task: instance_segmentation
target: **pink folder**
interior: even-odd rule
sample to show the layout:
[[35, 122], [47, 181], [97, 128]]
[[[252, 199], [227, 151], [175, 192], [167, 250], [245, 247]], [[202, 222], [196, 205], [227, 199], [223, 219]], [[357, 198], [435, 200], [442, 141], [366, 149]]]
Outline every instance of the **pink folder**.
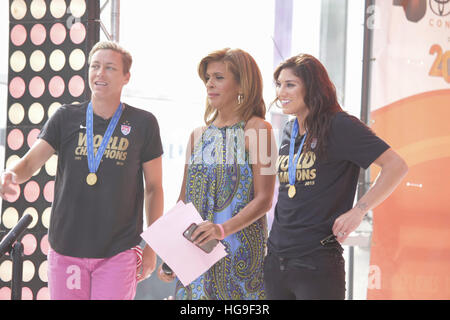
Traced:
[[140, 235], [165, 263], [172, 269], [184, 286], [187, 286], [205, 272], [218, 261], [227, 255], [224, 244], [220, 243], [208, 254], [203, 251], [183, 236], [183, 232], [193, 223], [199, 224], [203, 221], [200, 215], [192, 203], [185, 204], [180, 200], [173, 208], [168, 211]]

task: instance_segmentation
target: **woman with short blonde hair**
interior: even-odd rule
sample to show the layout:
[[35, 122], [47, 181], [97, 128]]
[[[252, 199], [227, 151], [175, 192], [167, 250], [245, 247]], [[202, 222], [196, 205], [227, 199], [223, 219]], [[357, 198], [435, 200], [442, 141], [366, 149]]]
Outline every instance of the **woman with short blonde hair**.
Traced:
[[116, 42], [110, 41], [103, 41], [96, 43], [91, 50], [88, 57], [88, 63], [90, 66], [92, 59], [93, 56], [97, 51], [102, 50], [111, 50], [120, 53], [122, 57], [123, 69], [123, 74], [127, 74], [130, 71], [132, 63], [132, 57], [129, 51], [125, 50], [123, 47]]

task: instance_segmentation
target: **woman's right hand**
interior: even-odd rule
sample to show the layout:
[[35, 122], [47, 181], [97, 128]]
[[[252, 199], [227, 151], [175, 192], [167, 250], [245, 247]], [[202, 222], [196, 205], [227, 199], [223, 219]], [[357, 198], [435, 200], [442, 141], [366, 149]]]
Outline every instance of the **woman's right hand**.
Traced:
[[162, 269], [162, 263], [158, 268], [158, 278], [163, 281], [166, 282], [172, 282], [176, 277], [175, 273], [171, 272], [173, 273], [169, 275], [165, 273], [164, 272]]
[[17, 193], [17, 190], [13, 186], [17, 185], [16, 180], [16, 176], [14, 172], [7, 170], [3, 172], [2, 171], [0, 178], [0, 196], [5, 200], [7, 200], [7, 195], [13, 195]]

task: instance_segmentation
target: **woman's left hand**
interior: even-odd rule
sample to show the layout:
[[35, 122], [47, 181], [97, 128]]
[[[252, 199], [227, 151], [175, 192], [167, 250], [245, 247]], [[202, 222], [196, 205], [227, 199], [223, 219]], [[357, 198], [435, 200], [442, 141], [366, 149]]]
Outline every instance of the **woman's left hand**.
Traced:
[[219, 227], [215, 224], [209, 221], [205, 221], [201, 223], [200, 223], [192, 235], [193, 242], [197, 245], [201, 246], [202, 245], [206, 244], [208, 241], [221, 238], [221, 231]]
[[336, 237], [337, 240], [342, 244], [351, 233], [358, 228], [364, 218], [365, 212], [356, 207], [338, 217], [335, 221], [332, 229], [333, 233]]
[[143, 250], [142, 261], [142, 267], [137, 272], [137, 281], [139, 282], [144, 280], [148, 278], [156, 268], [156, 255], [154, 251], [146, 244]]

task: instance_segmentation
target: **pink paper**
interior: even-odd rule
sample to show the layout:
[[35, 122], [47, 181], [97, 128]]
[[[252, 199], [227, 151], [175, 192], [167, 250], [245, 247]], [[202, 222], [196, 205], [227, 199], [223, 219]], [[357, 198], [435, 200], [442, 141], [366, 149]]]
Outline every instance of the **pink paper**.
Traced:
[[208, 254], [203, 251], [183, 236], [183, 232], [193, 223], [200, 224], [203, 220], [192, 203], [185, 204], [180, 200], [176, 205], [155, 222], [146, 230], [140, 235], [166, 264], [172, 269], [184, 286], [187, 286], [205, 272], [218, 261], [227, 255], [224, 244], [220, 243]]

